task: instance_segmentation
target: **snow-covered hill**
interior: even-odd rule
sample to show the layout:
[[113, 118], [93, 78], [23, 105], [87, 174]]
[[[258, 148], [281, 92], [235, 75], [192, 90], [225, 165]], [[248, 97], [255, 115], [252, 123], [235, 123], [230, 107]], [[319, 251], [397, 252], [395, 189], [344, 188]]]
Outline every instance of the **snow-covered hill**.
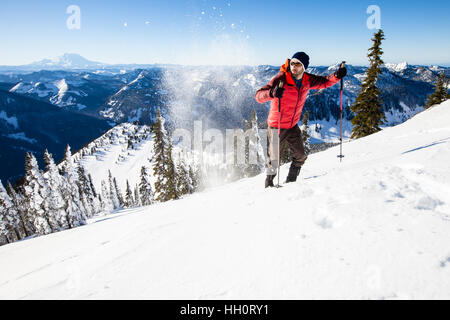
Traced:
[[[176, 201], [117, 212], [113, 215], [92, 220], [89, 225], [0, 247], [0, 298], [91, 299], [145, 298], [150, 299], [366, 299], [450, 299], [450, 157], [450, 100], [417, 115], [403, 124], [385, 129], [377, 134], [344, 144], [345, 159], [340, 163], [337, 157], [338, 147], [310, 156], [301, 173], [301, 181], [276, 189], [263, 189], [264, 175], [204, 191]], [[282, 179], [287, 174], [288, 166], [282, 168]]]
[[151, 164], [149, 161], [153, 154], [153, 149], [152, 134], [149, 127], [145, 125], [141, 126], [125, 123], [113, 128], [97, 139], [93, 141], [73, 155], [75, 162], [82, 164], [86, 171], [92, 175], [94, 184], [96, 190], [101, 190], [101, 180], [107, 181], [109, 172], [115, 177], [122, 192], [125, 191], [127, 179], [133, 187], [139, 182], [142, 165], [151, 169]]

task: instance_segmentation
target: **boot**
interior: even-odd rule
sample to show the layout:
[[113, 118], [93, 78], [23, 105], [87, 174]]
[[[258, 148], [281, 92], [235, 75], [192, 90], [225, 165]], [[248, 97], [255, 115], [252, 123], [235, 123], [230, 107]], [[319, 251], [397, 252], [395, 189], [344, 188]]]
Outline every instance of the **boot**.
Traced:
[[273, 180], [275, 177], [275, 175], [267, 175], [265, 182], [265, 188], [272, 187], [274, 187]]
[[288, 175], [286, 179], [285, 183], [296, 182], [298, 176], [300, 172], [301, 167], [298, 167], [293, 164], [295, 163], [291, 163], [291, 164]]

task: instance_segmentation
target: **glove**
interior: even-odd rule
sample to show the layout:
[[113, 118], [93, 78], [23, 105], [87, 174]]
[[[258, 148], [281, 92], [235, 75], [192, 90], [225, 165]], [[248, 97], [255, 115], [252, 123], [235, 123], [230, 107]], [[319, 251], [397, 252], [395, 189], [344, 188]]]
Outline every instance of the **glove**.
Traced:
[[340, 67], [336, 72], [335, 74], [338, 79], [340, 79], [344, 78], [347, 74], [347, 69], [344, 67]]
[[279, 88], [278, 86], [273, 88], [272, 88], [270, 92], [270, 96], [273, 98], [282, 98], [283, 94], [285, 89], [283, 88]]

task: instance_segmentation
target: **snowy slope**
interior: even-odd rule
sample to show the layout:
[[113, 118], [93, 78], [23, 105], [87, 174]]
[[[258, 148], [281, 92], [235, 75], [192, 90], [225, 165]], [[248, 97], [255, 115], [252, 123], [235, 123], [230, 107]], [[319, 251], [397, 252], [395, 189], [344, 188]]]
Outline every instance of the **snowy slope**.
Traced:
[[[301, 181], [278, 189], [264, 190], [264, 175], [194, 194], [182, 200], [120, 212], [94, 220], [87, 226], [0, 247], [0, 298], [91, 299], [143, 298], [148, 299], [354, 299], [450, 299], [450, 130], [450, 100], [440, 105], [421, 113], [399, 126], [387, 128], [382, 132], [344, 144], [345, 160], [341, 163], [337, 160], [338, 147], [310, 156], [301, 173]], [[282, 168], [282, 179], [287, 174], [288, 166]]]
[[[132, 187], [139, 183], [141, 166], [145, 166], [149, 169], [151, 164], [148, 159], [152, 157], [153, 151], [153, 144], [151, 140], [150, 128], [147, 126], [138, 126], [128, 123], [124, 123], [111, 129], [99, 138], [88, 144], [84, 149], [85, 153], [89, 153], [89, 150], [94, 147], [96, 152], [82, 156], [82, 150], [76, 153], [74, 156], [75, 161], [83, 165], [86, 171], [92, 175], [94, 185], [97, 191], [101, 191], [101, 180], [108, 181], [108, 169], [112, 174], [117, 180], [119, 187], [124, 193], [127, 179]], [[133, 148], [128, 148], [128, 140], [133, 141]]]

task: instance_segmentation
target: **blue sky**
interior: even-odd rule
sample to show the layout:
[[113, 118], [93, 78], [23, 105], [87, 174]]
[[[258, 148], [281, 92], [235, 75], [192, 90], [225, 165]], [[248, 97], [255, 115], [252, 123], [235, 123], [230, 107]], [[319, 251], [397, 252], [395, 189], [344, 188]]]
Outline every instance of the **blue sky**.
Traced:
[[[361, 1], [357, 0], [321, 1], [283, 0], [279, 1], [214, 1], [206, 0], [146, 1], [130, 0], [126, 1], [108, 0], [9, 1], [1, 0], [0, 10], [0, 32], [2, 47], [0, 51], [0, 65], [19, 65], [68, 53], [77, 53], [91, 60], [109, 63], [236, 64], [258, 65], [263, 64], [278, 65], [297, 51], [305, 51], [311, 56], [311, 65], [329, 65], [344, 60], [353, 65], [367, 65], [366, 51], [371, 45], [370, 39], [375, 30], [368, 30], [366, 22], [370, 16], [366, 11], [369, 5], [377, 5], [381, 11], [381, 26], [387, 37], [383, 44], [385, 62], [397, 62], [406, 61], [411, 64], [450, 64], [450, 23], [448, 17], [450, 2], [442, 0]], [[80, 30], [69, 30], [66, 25], [69, 16], [66, 12], [69, 5], [77, 5], [81, 11]]]

